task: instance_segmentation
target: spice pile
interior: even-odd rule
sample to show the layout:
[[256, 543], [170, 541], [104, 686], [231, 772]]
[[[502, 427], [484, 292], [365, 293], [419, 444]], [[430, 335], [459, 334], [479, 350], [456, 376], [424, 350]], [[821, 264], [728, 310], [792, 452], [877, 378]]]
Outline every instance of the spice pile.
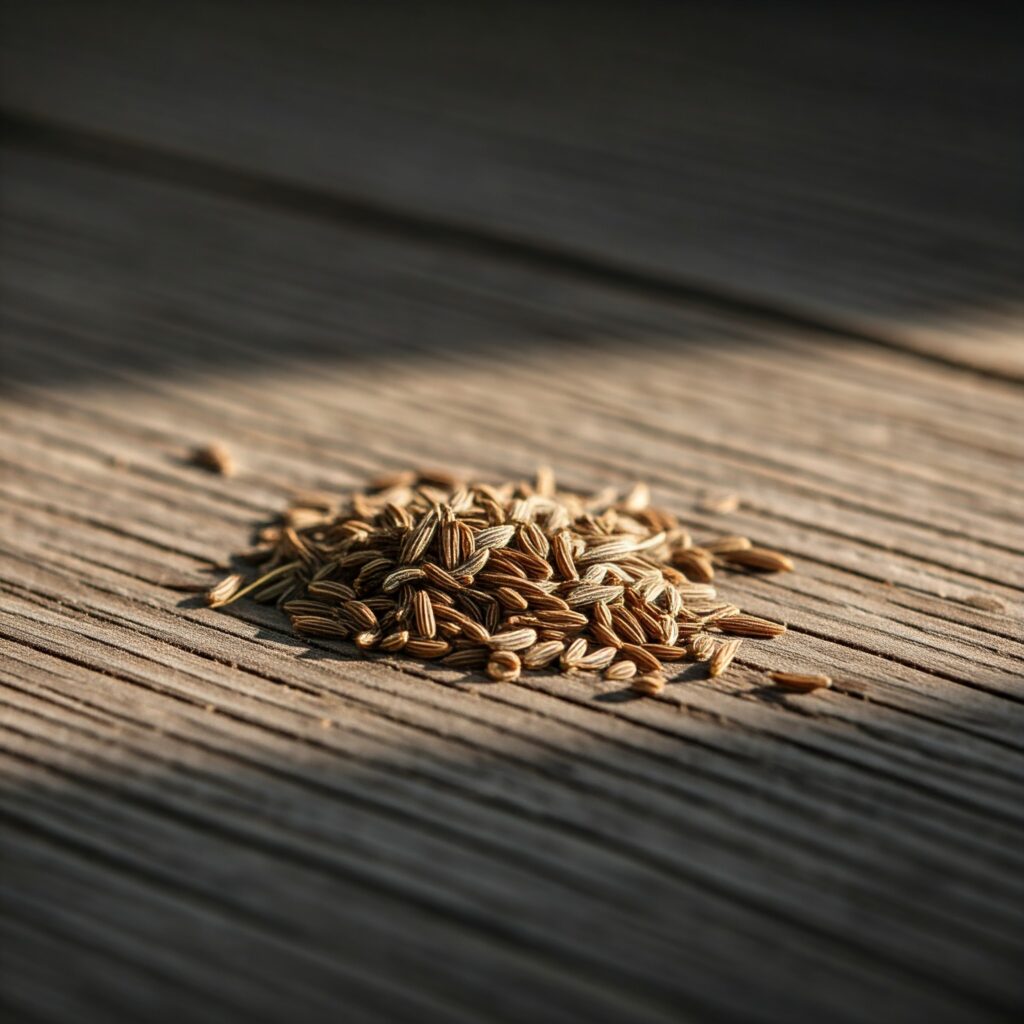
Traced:
[[241, 573], [228, 576], [207, 593], [208, 604], [220, 608], [247, 594], [260, 602], [277, 602], [298, 634], [350, 640], [363, 651], [396, 652], [466, 670], [484, 669], [496, 681], [515, 681], [523, 669], [559, 669], [564, 672], [602, 672], [607, 679], [628, 682], [637, 692], [655, 696], [665, 685], [664, 664], [688, 658], [708, 662], [711, 677], [726, 671], [744, 637], [771, 638], [785, 632], [785, 625], [749, 615], [718, 598], [713, 582], [717, 566], [727, 565], [762, 571], [789, 571], [793, 564], [783, 554], [755, 546], [745, 537], [726, 536], [697, 547], [672, 513], [650, 506], [648, 488], [640, 483], [623, 495], [610, 491], [590, 496], [557, 489], [551, 471], [540, 470], [534, 483], [466, 484], [442, 472], [405, 473], [378, 480], [337, 507], [320, 496], [298, 500], [280, 524], [262, 531], [262, 544], [248, 556], [261, 565], [261, 575], [247, 584]]

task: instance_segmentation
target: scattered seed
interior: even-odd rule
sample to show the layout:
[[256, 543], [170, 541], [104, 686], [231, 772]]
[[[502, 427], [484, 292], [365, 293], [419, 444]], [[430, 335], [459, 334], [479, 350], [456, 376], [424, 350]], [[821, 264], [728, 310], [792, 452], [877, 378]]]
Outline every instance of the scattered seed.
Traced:
[[228, 449], [221, 442], [211, 442], [192, 450], [189, 460], [195, 465], [214, 473], [227, 477], [234, 475], [235, 471], [235, 463]]
[[655, 696], [661, 693], [665, 687], [665, 677], [659, 673], [655, 672], [651, 672], [636, 676], [632, 679], [631, 688], [636, 693], [647, 696]]
[[733, 660], [742, 643], [741, 639], [729, 639], [719, 643], [710, 659], [709, 672], [710, 677], [717, 677], [724, 673]]
[[831, 687], [832, 681], [829, 676], [817, 674], [806, 674], [778, 671], [768, 672], [769, 677], [778, 688], [800, 693], [808, 693], [818, 689]]

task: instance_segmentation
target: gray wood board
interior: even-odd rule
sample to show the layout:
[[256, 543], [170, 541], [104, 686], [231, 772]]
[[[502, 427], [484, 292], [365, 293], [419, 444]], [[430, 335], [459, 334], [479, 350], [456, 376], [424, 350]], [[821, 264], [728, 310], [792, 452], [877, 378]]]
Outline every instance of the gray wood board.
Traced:
[[[1022, 1005], [1022, 589], [1024, 585], [1020, 386], [962, 368], [738, 314], [729, 316], [472, 251], [304, 218], [115, 172], [5, 151], [1, 263], [4, 389], [0, 418], [0, 808], [5, 866], [2, 989], [15, 1010], [45, 1020], [171, 1019], [580, 1020], [1004, 1019]], [[277, 612], [248, 604], [214, 613], [189, 591], [285, 504], [290, 488], [344, 489], [387, 467], [439, 462], [499, 477], [529, 473], [543, 460], [576, 486], [644, 480], [700, 534], [743, 532], [793, 553], [799, 571], [787, 577], [728, 576], [720, 588], [744, 607], [790, 623], [781, 641], [747, 644], [734, 671], [712, 683], [690, 668], [657, 700], [622, 700], [611, 683], [537, 675], [504, 687], [399, 658], [360, 659], [344, 644], [298, 642]], [[764, 687], [764, 669], [789, 666], [828, 670], [838, 685], [821, 696], [779, 699]], [[188, 465], [189, 446], [216, 438], [230, 446], [241, 468], [229, 481]], [[702, 512], [706, 495], [739, 495], [734, 514]]]
[[293, 183], [368, 214], [404, 215], [436, 230], [462, 230], [597, 271], [771, 309], [1017, 377], [1024, 375], [1020, 346], [1024, 211], [1024, 135], [1018, 125], [1024, 82], [1016, 30], [995, 11], [909, 11], [881, 5], [850, 12], [800, 5], [489, 5], [486, 14], [455, 5], [194, 4], [113, 3], [105, 5], [5, 3], [1, 94], [13, 126], [31, 138], [53, 124], [77, 127], [100, 149], [121, 141], [159, 150], [166, 174], [185, 174], [226, 167], [260, 177], [285, 196]]

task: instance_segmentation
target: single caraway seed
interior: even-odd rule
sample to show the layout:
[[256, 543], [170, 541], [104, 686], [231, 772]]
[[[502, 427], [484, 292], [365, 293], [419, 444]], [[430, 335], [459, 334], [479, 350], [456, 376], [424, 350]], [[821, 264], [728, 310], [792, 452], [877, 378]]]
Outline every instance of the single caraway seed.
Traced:
[[661, 693], [665, 688], [666, 682], [664, 676], [659, 673], [646, 673], [634, 677], [631, 684], [631, 689], [636, 693], [647, 696], [655, 696]]
[[739, 614], [730, 614], [713, 619], [713, 624], [723, 632], [739, 636], [758, 638], [773, 638], [781, 635], [786, 632], [786, 625], [754, 616]]
[[260, 530], [258, 547], [245, 558], [261, 567], [249, 581], [233, 572], [208, 590], [210, 607], [224, 607], [244, 597], [278, 605], [289, 617], [295, 632], [314, 640], [348, 640], [360, 650], [442, 661], [447, 668], [486, 671], [493, 680], [512, 681], [524, 670], [558, 669], [568, 673], [602, 672], [608, 681], [630, 682], [641, 693], [656, 694], [665, 684], [665, 668], [686, 657], [709, 661], [713, 677], [725, 670], [744, 636], [767, 640], [785, 631], [783, 624], [747, 614], [716, 596], [715, 568], [792, 569], [790, 559], [741, 537], [722, 537], [699, 546], [671, 513], [651, 506], [647, 486], [637, 484], [622, 497], [609, 487], [591, 496], [559, 488], [550, 470], [540, 471], [535, 482], [493, 484], [464, 482], [440, 469], [400, 474], [376, 481], [368, 490], [337, 499], [323, 495], [299, 497], [278, 523]]
[[723, 674], [733, 661], [742, 643], [741, 639], [729, 639], [719, 643], [711, 658], [709, 666], [709, 675], [714, 678]]
[[790, 558], [779, 552], [757, 547], [751, 547], [722, 552], [719, 556], [722, 560], [731, 564], [759, 570], [775, 572], [790, 571], [794, 570], [794, 564]]
[[633, 678], [637, 673], [637, 668], [634, 662], [626, 660], [616, 662], [608, 667], [604, 673], [604, 679], [611, 681], [627, 681]]
[[778, 688], [799, 693], [808, 693], [819, 689], [831, 687], [832, 681], [829, 676], [817, 674], [805, 674], [781, 671], [772, 671], [767, 674]]
[[234, 475], [236, 467], [230, 452], [221, 442], [211, 442], [192, 450], [190, 457], [190, 461], [197, 466], [226, 477]]
[[492, 653], [487, 664], [487, 674], [493, 680], [500, 682], [507, 682], [514, 681], [519, 678], [521, 670], [520, 658], [515, 652], [506, 650], [497, 650]]

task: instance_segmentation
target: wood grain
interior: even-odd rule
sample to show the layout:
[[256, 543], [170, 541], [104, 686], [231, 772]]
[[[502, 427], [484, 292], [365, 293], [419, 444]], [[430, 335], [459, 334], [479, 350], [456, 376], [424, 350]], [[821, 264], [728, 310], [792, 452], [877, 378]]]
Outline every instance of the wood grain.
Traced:
[[102, 17], [75, 3], [6, 3], [2, 68], [8, 128], [40, 141], [53, 127], [80, 130], [79, 146], [105, 152], [105, 146], [167, 173], [215, 183], [225, 167], [250, 177], [252, 189], [319, 210], [334, 198], [352, 215], [403, 219], [429, 232], [455, 231], [571, 265], [710, 300], [748, 303], [786, 317], [817, 319], [835, 329], [1020, 379], [1024, 366], [1020, 350], [1024, 149], [1018, 125], [1022, 75], [1014, 27], [997, 12], [932, 11], [927, 18], [880, 6], [862, 15], [764, 4], [672, 5], [490, 5], [486, 16], [455, 6], [386, 5], [382, 10], [325, 5], [177, 4], [171, 17], [162, 4], [108, 3]]
[[[1021, 595], [1024, 586], [1019, 385], [970, 370], [737, 312], [732, 315], [473, 250], [324, 220], [8, 148], [4, 153], [2, 284], [4, 392], [0, 418], [0, 813], [4, 821], [3, 994], [17, 1011], [46, 1020], [282, 1019], [459, 1020], [575, 1020], [1005, 1019], [1020, 1007], [1022, 782]], [[799, 572], [779, 579], [730, 574], [720, 586], [747, 609], [787, 620], [791, 632], [771, 644], [746, 644], [736, 671], [713, 683], [690, 669], [657, 700], [622, 700], [612, 685], [540, 674], [503, 686], [397, 658], [358, 659], [347, 645], [295, 640], [274, 611], [250, 605], [213, 613], [190, 593], [299, 487], [343, 489], [386, 467], [443, 462], [499, 477], [529, 473], [542, 460], [582, 487], [642, 478], [700, 534], [742, 531], [794, 554]], [[776, 697], [763, 685], [765, 668], [828, 670], [837, 687], [815, 697]], [[189, 447], [216, 437], [229, 445], [241, 469], [228, 481], [187, 464]], [[702, 512], [701, 497], [731, 491], [742, 501], [729, 516]]]

